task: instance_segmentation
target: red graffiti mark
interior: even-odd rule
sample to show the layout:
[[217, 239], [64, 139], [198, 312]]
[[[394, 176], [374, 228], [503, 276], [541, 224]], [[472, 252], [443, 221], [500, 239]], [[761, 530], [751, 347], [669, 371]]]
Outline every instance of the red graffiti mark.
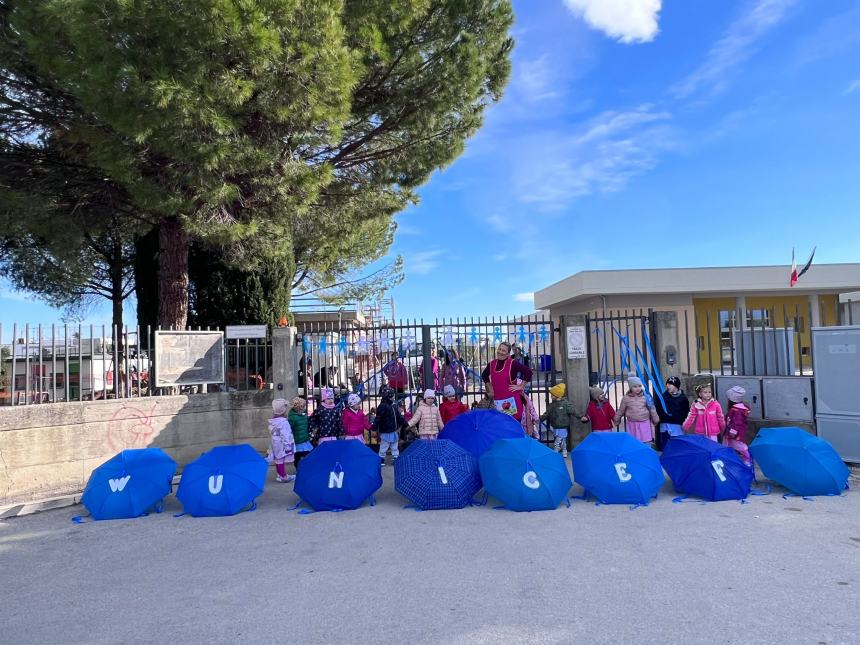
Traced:
[[157, 404], [153, 404], [148, 412], [133, 406], [123, 406], [118, 409], [111, 418], [105, 442], [106, 447], [110, 450], [116, 452], [130, 448], [144, 448], [150, 444], [156, 431], [152, 425], [152, 416]]

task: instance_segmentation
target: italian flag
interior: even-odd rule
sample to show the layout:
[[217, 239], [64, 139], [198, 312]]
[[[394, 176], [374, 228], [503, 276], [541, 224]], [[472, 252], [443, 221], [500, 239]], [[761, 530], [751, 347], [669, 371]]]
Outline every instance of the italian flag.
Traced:
[[795, 257], [794, 248], [792, 251], [792, 259], [790, 281], [790, 287], [793, 287], [797, 283], [799, 278], [805, 274], [809, 269], [812, 263], [814, 256], [816, 248], [815, 246], [808, 260], [802, 269], [798, 273]]

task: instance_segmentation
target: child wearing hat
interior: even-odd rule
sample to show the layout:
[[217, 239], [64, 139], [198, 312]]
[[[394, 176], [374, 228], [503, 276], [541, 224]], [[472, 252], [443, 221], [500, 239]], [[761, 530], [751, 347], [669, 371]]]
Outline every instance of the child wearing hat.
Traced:
[[341, 413], [341, 406], [336, 406], [334, 400], [334, 393], [332, 388], [328, 387], [324, 387], [321, 392], [321, 406], [314, 411], [309, 420], [309, 426], [312, 432], [317, 438], [317, 443], [336, 440], [342, 432]]
[[459, 400], [454, 386], [449, 384], [443, 387], [444, 400], [439, 407], [441, 419], [445, 425], [460, 414], [468, 411], [468, 407]]
[[615, 411], [610, 403], [606, 399], [605, 391], [599, 386], [595, 386], [589, 389], [590, 400], [585, 413], [581, 418], [582, 423], [591, 423], [593, 432], [607, 432], [613, 430], [613, 422], [615, 415]]
[[279, 398], [272, 401], [273, 417], [269, 420], [270, 444], [267, 460], [275, 463], [277, 474], [276, 481], [282, 483], [292, 481], [295, 477], [286, 473], [286, 463], [292, 463], [294, 459], [295, 444], [291, 427], [286, 417], [286, 400]]
[[654, 402], [660, 422], [659, 428], [660, 432], [660, 445], [665, 447], [671, 437], [683, 434], [682, 425], [686, 419], [690, 409], [689, 400], [681, 388], [681, 381], [676, 375], [666, 379], [666, 388], [662, 396], [662, 403], [659, 398]]
[[620, 405], [613, 422], [617, 427], [624, 418], [626, 432], [644, 443], [652, 442], [654, 438], [653, 430], [655, 424], [660, 423], [655, 407], [647, 401], [641, 379], [632, 375], [628, 379], [628, 390], [622, 398]]
[[295, 443], [295, 457], [294, 464], [297, 472], [301, 459], [314, 449], [310, 439], [310, 435], [308, 425], [309, 422], [307, 414], [307, 401], [302, 397], [296, 396], [291, 403], [291, 408], [288, 417], [288, 421], [290, 425]]
[[574, 417], [580, 416], [574, 410], [573, 406], [566, 398], [566, 384], [559, 383], [549, 388], [549, 392], [553, 399], [544, 414], [540, 416], [540, 421], [547, 421], [555, 436], [554, 445], [555, 452], [561, 452], [563, 457], [568, 457], [567, 439], [571, 422]]
[[432, 440], [436, 439], [438, 434], [444, 426], [439, 409], [435, 404], [435, 391], [432, 389], [427, 389], [424, 393], [423, 398], [411, 420], [407, 424], [411, 428], [417, 425], [419, 438], [423, 440]]
[[746, 392], [744, 388], [736, 385], [727, 391], [728, 405], [726, 415], [726, 430], [723, 436], [723, 444], [733, 449], [747, 466], [751, 465], [751, 460], [748, 446], [745, 441], [748, 429], [748, 420], [751, 410], [743, 401]]
[[702, 435], [716, 442], [719, 440], [719, 436], [725, 429], [725, 419], [719, 402], [713, 398], [712, 389], [709, 384], [700, 384], [695, 389], [698, 398], [682, 426], [684, 430], [688, 432], [692, 430], [694, 434]]
[[347, 406], [343, 411], [341, 421], [343, 431], [344, 439], [351, 440], [358, 440], [366, 444], [365, 436], [365, 431], [370, 429], [371, 425], [361, 407], [361, 399], [358, 394], [350, 393], [347, 399]]

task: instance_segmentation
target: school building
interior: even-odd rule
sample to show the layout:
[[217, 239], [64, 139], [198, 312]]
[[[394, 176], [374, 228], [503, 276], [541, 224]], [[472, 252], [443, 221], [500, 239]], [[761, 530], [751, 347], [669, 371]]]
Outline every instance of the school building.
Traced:
[[845, 324], [860, 324], [848, 301], [860, 290], [860, 263], [813, 265], [794, 287], [789, 286], [790, 268], [786, 266], [745, 266], [731, 267], [585, 271], [577, 273], [534, 293], [535, 309], [548, 310], [554, 321], [563, 315], [584, 314], [601, 317], [621, 312], [673, 311], [677, 313], [679, 344], [678, 363], [683, 373], [692, 374], [704, 371], [718, 371], [734, 359], [732, 349], [738, 334], [754, 334], [751, 340], [756, 341], [755, 330], [773, 330], [780, 343], [783, 335], [791, 338], [791, 349], [797, 360], [809, 362], [811, 327]]

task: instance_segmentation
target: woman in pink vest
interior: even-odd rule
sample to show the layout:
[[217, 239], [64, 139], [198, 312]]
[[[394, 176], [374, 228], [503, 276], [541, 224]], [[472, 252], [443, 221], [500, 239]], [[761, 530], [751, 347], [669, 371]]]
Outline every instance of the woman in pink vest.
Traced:
[[526, 383], [531, 381], [533, 371], [511, 357], [511, 345], [504, 341], [498, 345], [496, 359], [491, 361], [482, 372], [482, 380], [486, 384], [488, 393], [494, 401], [496, 409], [512, 416], [518, 421], [522, 421], [523, 413], [526, 407], [525, 392]]

